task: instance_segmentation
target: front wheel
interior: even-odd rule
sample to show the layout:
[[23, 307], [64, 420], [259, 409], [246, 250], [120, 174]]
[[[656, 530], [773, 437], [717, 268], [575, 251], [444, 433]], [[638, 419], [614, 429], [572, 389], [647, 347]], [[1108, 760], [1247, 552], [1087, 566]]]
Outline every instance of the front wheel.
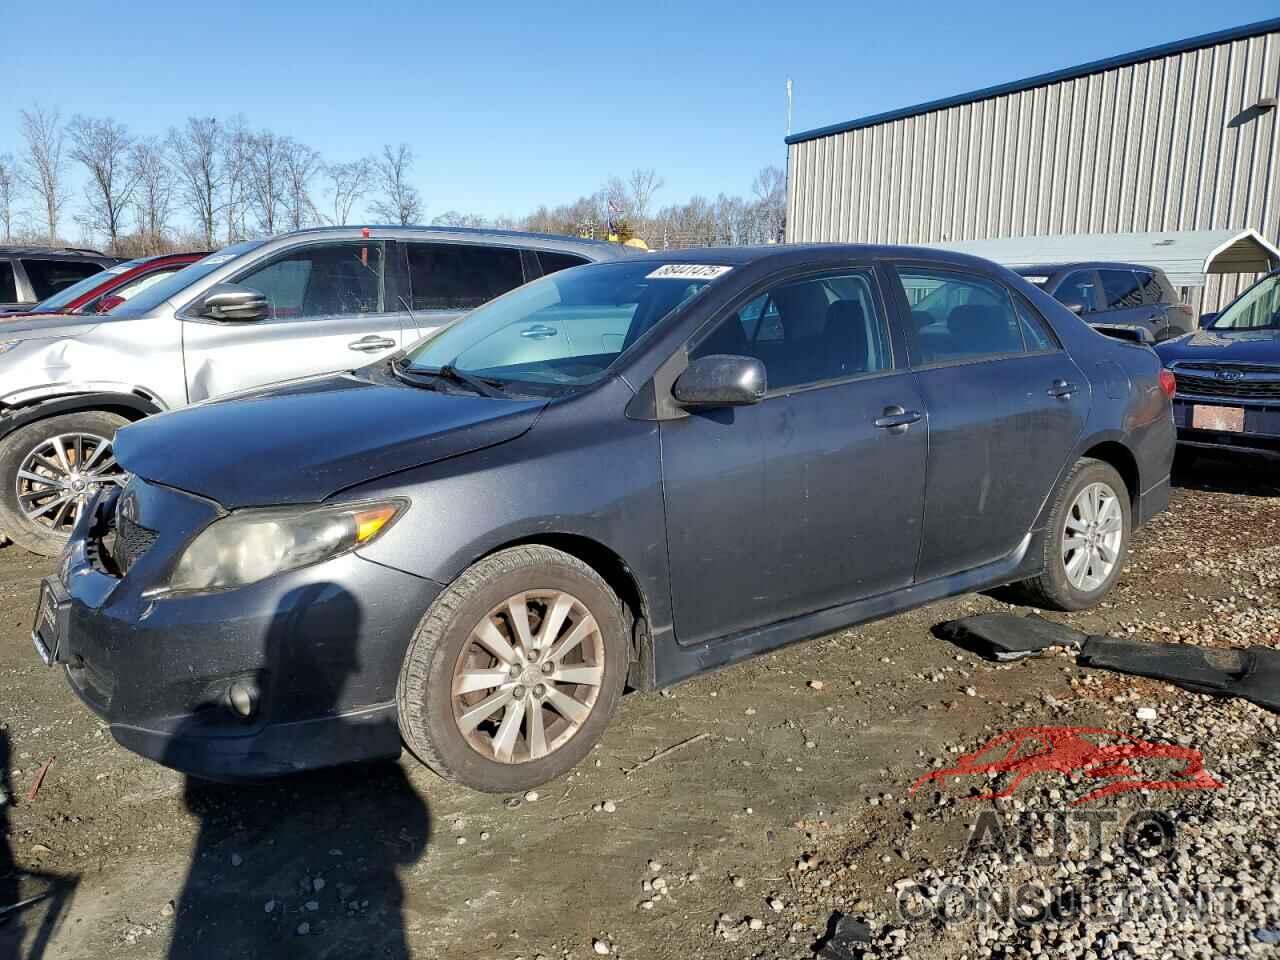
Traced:
[[1094, 607], [1109, 592], [1125, 563], [1131, 530], [1131, 512], [1129, 490], [1118, 472], [1107, 463], [1090, 458], [1078, 461], [1063, 485], [1051, 512], [1045, 537], [1044, 573], [1019, 585], [1025, 598], [1036, 606], [1063, 611], [1075, 611]]
[[628, 639], [622, 607], [615, 593], [593, 569], [569, 554], [546, 546], [530, 545], [503, 550], [474, 564], [439, 596], [421, 622], [404, 658], [397, 693], [400, 728], [408, 749], [440, 776], [486, 792], [506, 793], [523, 790], [559, 776], [581, 761], [601, 736], [622, 693], [628, 665]]
[[0, 529], [18, 545], [43, 556], [57, 556], [63, 548], [84, 501], [97, 487], [108, 484], [124, 485], [128, 476], [114, 458], [112, 445], [116, 429], [130, 422], [118, 415], [103, 411], [84, 411], [55, 416], [26, 425], [0, 441]]

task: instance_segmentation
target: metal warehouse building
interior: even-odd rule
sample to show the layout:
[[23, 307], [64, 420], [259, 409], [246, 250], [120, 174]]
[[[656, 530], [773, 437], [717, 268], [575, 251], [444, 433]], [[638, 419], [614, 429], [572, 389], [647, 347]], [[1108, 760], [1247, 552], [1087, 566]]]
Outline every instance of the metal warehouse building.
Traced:
[[[970, 93], [789, 136], [787, 240], [964, 245], [961, 241], [1034, 237], [1062, 250], [1062, 235], [1150, 235], [1153, 254], [1183, 231], [1255, 230], [1273, 251], [1280, 231], [1280, 18], [1147, 49]], [[1216, 310], [1269, 266], [1263, 261], [1205, 269], [1182, 282], [1193, 305]], [[1085, 251], [1091, 243], [1079, 236], [1068, 247]]]

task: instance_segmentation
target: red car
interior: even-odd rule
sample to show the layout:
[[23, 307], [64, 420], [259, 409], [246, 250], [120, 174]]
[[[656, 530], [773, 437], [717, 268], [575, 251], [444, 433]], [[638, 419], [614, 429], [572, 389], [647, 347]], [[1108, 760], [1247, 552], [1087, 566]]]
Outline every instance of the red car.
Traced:
[[[943, 785], [950, 778], [972, 776], [986, 782], [991, 774], [1010, 776], [1004, 788], [975, 795], [972, 799], [985, 800], [1009, 797], [1027, 777], [1040, 773], [1056, 773], [1067, 778], [1076, 773], [1096, 782], [1110, 780], [1071, 802], [1075, 806], [1113, 794], [1143, 790], [1194, 790], [1219, 788], [1223, 785], [1205, 770], [1201, 751], [1173, 744], [1149, 742], [1122, 732], [1086, 727], [1020, 727], [1000, 734], [972, 753], [961, 755], [954, 767], [931, 771], [914, 782], [911, 793], [932, 781]], [[1140, 772], [1144, 760], [1153, 768], [1149, 776]]]
[[106, 313], [142, 290], [207, 255], [204, 251], [178, 254], [167, 254], [136, 259], [114, 265], [61, 290], [25, 311], [3, 314], [0, 319], [46, 314], [96, 314]]

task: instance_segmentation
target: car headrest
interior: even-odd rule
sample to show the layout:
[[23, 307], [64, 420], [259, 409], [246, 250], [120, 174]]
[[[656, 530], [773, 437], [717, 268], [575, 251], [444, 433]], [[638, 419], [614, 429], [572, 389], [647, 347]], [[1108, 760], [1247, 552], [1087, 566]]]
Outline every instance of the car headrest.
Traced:
[[867, 331], [865, 315], [860, 303], [849, 299], [832, 302], [827, 308], [823, 339], [825, 348], [829, 354], [829, 361], [836, 374], [864, 371], [867, 363]]

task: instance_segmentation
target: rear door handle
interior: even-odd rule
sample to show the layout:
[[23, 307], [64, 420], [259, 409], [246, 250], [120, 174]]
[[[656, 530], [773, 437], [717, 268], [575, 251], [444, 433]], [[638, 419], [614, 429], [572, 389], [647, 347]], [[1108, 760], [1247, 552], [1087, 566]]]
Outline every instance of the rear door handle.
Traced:
[[1062, 380], [1055, 380], [1047, 392], [1050, 397], [1065, 400], [1070, 399], [1079, 389], [1078, 385]]
[[375, 335], [369, 335], [348, 344], [350, 350], [365, 352], [375, 352], [395, 348], [397, 344], [395, 340]]
[[904, 433], [908, 430], [910, 425], [920, 420], [923, 416], [919, 411], [911, 410], [909, 411], [898, 405], [892, 405], [884, 408], [883, 415], [874, 421], [874, 426], [885, 430], [895, 435]]

